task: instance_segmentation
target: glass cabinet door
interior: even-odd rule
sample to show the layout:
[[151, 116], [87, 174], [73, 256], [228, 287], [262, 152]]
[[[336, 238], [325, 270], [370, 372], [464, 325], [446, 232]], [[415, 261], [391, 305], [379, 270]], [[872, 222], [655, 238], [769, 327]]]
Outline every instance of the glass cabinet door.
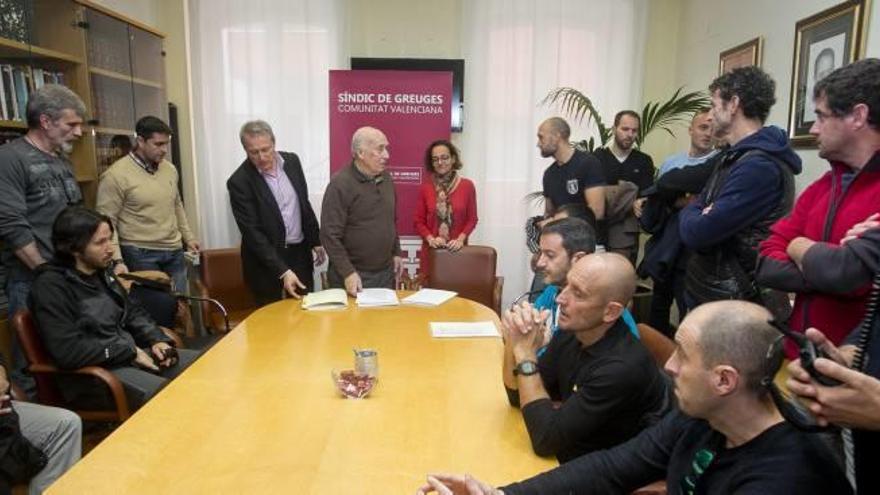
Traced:
[[134, 26], [129, 26], [129, 31], [131, 43], [132, 77], [141, 80], [145, 80], [164, 85], [165, 73], [163, 39], [156, 35]]
[[131, 45], [132, 74], [135, 112], [138, 118], [148, 115], [156, 116], [167, 122], [167, 105], [164, 88], [165, 82], [165, 75], [163, 41], [160, 37], [134, 26], [129, 26]]
[[116, 73], [125, 78], [131, 75], [131, 62], [129, 50], [128, 25], [119, 20], [92, 9], [85, 9], [86, 21], [88, 25], [88, 44], [89, 66]]
[[91, 86], [93, 118], [98, 132], [123, 133], [132, 132], [136, 120], [133, 100], [128, 25], [119, 20], [92, 9], [85, 9], [85, 15], [88, 26], [87, 34], [88, 58]]

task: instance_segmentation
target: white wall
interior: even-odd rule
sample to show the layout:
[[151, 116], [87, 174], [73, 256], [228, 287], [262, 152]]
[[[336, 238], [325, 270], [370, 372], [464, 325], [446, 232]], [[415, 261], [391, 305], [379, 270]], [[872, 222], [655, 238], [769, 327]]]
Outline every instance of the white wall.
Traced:
[[430, 1], [396, 0], [350, 0], [347, 16], [349, 39], [349, 51], [353, 57], [461, 58], [461, 53], [461, 0], [434, 0]]
[[178, 3], [178, 0], [91, 0], [96, 4], [100, 5], [132, 19], [147, 25], [158, 28], [159, 20], [159, 12], [160, 4], [167, 3]]
[[[732, 2], [725, 0], [660, 0], [652, 3], [649, 25], [648, 50], [657, 53], [657, 60], [646, 67], [644, 95], [666, 95], [682, 84], [694, 89], [705, 88], [717, 75], [719, 53], [760, 35], [764, 40], [762, 67], [777, 81], [777, 101], [767, 122], [787, 129], [795, 28], [797, 21], [839, 3], [839, 0], [809, 0], [787, 1], [743, 0]], [[797, 183], [800, 190], [825, 172], [827, 165], [817, 157], [815, 149], [805, 148], [797, 150], [804, 163], [804, 172], [798, 176]], [[870, 13], [866, 56], [880, 57], [880, 9], [875, 8]], [[648, 140], [657, 162], [673, 151], [688, 147], [687, 133], [682, 130], [676, 142]], [[671, 29], [681, 34], [677, 36], [657, 36], [653, 34]]]
[[[682, 83], [677, 80], [676, 67], [676, 48], [681, 37], [680, 21], [681, 13], [681, 0], [653, 0], [648, 4], [649, 8], [647, 25], [642, 94], [642, 107], [646, 101], [666, 101]], [[674, 138], [665, 132], [653, 132], [641, 146], [642, 150], [652, 156], [657, 167], [664, 157], [669, 155], [677, 150], [678, 144]], [[682, 134], [686, 135], [686, 130], [682, 128], [673, 130], [677, 135]], [[701, 88], [688, 84], [687, 91], [693, 91]]]

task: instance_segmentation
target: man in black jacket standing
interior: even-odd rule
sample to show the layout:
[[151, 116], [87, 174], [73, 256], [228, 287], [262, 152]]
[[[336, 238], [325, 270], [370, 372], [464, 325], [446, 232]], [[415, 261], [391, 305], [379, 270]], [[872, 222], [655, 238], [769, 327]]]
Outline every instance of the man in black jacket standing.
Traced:
[[[112, 242], [113, 230], [110, 218], [83, 207], [69, 207], [61, 212], [53, 225], [52, 238], [56, 261], [39, 266], [31, 294], [30, 304], [41, 338], [53, 360], [61, 369], [74, 369], [86, 366], [100, 366], [108, 369], [123, 383], [130, 406], [137, 409], [198, 357], [198, 352], [176, 349], [172, 341], [141, 306], [129, 300], [125, 291], [111, 273], [113, 250]], [[94, 396], [95, 386], [71, 379], [60, 387], [68, 400], [84, 407], [104, 402], [105, 396]]]
[[[638, 257], [639, 245], [639, 227], [637, 217], [641, 216], [641, 210], [644, 203], [644, 191], [654, 183], [655, 168], [651, 157], [638, 149], [636, 145], [641, 121], [639, 114], [631, 110], [624, 110], [615, 114], [612, 143], [607, 147], [596, 149], [593, 154], [601, 163], [608, 188], [605, 193], [607, 200], [606, 211], [617, 210], [617, 215], [606, 215], [606, 223], [599, 233], [599, 241], [610, 251], [624, 255], [635, 265]], [[619, 183], [624, 182], [634, 184], [637, 188], [637, 193], [632, 192], [634, 187]]]
[[680, 240], [692, 253], [687, 263], [685, 278], [685, 298], [690, 309], [704, 302], [728, 299], [758, 300], [754, 277], [759, 243], [768, 237], [771, 225], [790, 212], [794, 198], [794, 176], [801, 171], [801, 160], [791, 147], [785, 132], [777, 127], [764, 125], [775, 100], [775, 83], [768, 74], [758, 67], [751, 66], [738, 68], [715, 79], [710, 85], [715, 136], [724, 138], [731, 147], [719, 155], [718, 162], [698, 199], [685, 206], [678, 214]]
[[282, 299], [284, 293], [299, 299], [301, 292], [313, 291], [313, 266], [324, 263], [326, 255], [320, 243], [318, 222], [308, 198], [308, 189], [300, 161], [296, 153], [276, 152], [274, 132], [267, 122], [258, 120], [245, 123], [240, 130], [240, 140], [248, 156], [227, 182], [233, 214], [242, 236], [241, 247], [244, 279], [260, 306]]

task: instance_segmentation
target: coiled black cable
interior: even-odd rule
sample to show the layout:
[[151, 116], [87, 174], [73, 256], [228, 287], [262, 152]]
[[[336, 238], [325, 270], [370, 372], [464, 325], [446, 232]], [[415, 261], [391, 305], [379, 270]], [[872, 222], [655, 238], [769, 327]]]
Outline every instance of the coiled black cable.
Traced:
[[860, 372], [864, 371], [865, 363], [865, 357], [873, 332], [873, 327], [877, 317], [878, 307], [880, 307], [880, 271], [878, 271], [872, 280], [872, 285], [866, 305], [865, 316], [861, 324], [855, 352], [851, 367]]

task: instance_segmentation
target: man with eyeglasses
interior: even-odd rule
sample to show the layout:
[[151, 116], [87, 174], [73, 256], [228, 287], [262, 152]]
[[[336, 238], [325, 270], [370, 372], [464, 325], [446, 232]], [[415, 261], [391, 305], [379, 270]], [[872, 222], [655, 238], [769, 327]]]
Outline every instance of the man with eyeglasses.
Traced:
[[[621, 316], [635, 289], [635, 274], [631, 264], [622, 256], [610, 253], [588, 254], [580, 251], [574, 254], [579, 257], [567, 273], [564, 287], [556, 298], [558, 331], [550, 340], [541, 356], [549, 310], [538, 310], [524, 301], [503, 314], [504, 351], [503, 380], [511, 405], [521, 407], [534, 452], [544, 456], [555, 455], [562, 463], [588, 452], [608, 448], [628, 440], [665, 413], [668, 405], [667, 384], [652, 356], [630, 331]], [[548, 247], [547, 242], [555, 222], [546, 226], [541, 245]], [[557, 222], [577, 224], [576, 219], [564, 219]]]
[[696, 494], [747, 493], [849, 494], [852, 490], [840, 466], [818, 437], [800, 431], [785, 421], [772, 402], [768, 387], [777, 369], [769, 364], [768, 351], [776, 346], [781, 334], [769, 323], [770, 313], [756, 304], [740, 301], [720, 301], [702, 305], [687, 315], [676, 335], [676, 349], [664, 367], [675, 381], [675, 392], [682, 410], [669, 413], [662, 421], [631, 440], [614, 448], [582, 456], [557, 468], [524, 481], [497, 489], [468, 475], [431, 475], [417, 493], [515, 495], [520, 494], [627, 493], [665, 476], [668, 493]]
[[[808, 188], [798, 202], [792, 217], [802, 211], [812, 229], [791, 241], [788, 250], [793, 259], [800, 254], [800, 264], [804, 279], [811, 283], [810, 291], [798, 294], [795, 311], [805, 306], [810, 319], [794, 329], [816, 327], [806, 331], [806, 336], [831, 359], [816, 359], [815, 367], [820, 373], [841, 382], [836, 386], [822, 385], [806, 371], [799, 360], [788, 365], [792, 376], [788, 383], [790, 390], [806, 402], [820, 424], [831, 424], [851, 428], [852, 447], [846, 449], [858, 493], [880, 493], [880, 473], [875, 467], [880, 449], [880, 322], [867, 288], [880, 267], [880, 227], [877, 196], [880, 191], [880, 60], [873, 58], [862, 60], [838, 69], [817, 83], [814, 91], [816, 116], [811, 132], [817, 138], [820, 156], [830, 160], [832, 169], [821, 179]], [[831, 239], [810, 236], [820, 220], [833, 225]], [[843, 195], [835, 194], [832, 186], [848, 176], [852, 176]], [[828, 212], [828, 221], [823, 210], [829, 207], [828, 197], [840, 197], [838, 206]], [[826, 281], [825, 294], [816, 292], [817, 276]], [[846, 331], [861, 326], [845, 339]], [[844, 229], [854, 222], [859, 222], [844, 233]], [[852, 291], [841, 296], [840, 290]], [[858, 221], [868, 214], [867, 221]]]
[[[819, 157], [829, 160], [830, 170], [802, 192], [790, 215], [773, 224], [768, 238], [761, 244], [756, 279], [764, 286], [797, 294], [789, 325], [801, 333], [810, 327], [820, 328], [835, 345], [839, 345], [864, 316], [870, 283], [880, 251], [880, 238], [875, 229], [859, 240], [847, 234], [852, 227], [857, 226], [857, 232], [880, 225], [876, 221], [880, 207], [880, 60], [874, 58], [861, 60], [838, 69], [817, 83], [814, 90], [815, 120], [810, 131], [817, 141]], [[794, 359], [795, 353], [789, 352], [789, 357]]]
[[282, 299], [286, 294], [296, 299], [314, 289], [314, 267], [324, 262], [326, 254], [320, 243], [318, 221], [310, 201], [307, 181], [299, 156], [295, 153], [276, 150], [276, 137], [270, 124], [262, 120], [253, 120], [243, 124], [239, 133], [240, 140], [247, 157], [229, 178], [227, 184], [233, 215], [241, 233], [242, 272], [246, 283], [258, 305], [263, 306]]
[[[2, 262], [6, 269], [6, 290], [9, 320], [18, 310], [27, 308], [27, 300], [34, 277], [34, 269], [52, 259], [54, 250], [51, 238], [52, 224], [57, 216], [65, 207], [82, 203], [82, 195], [68, 157], [73, 149], [73, 144], [82, 136], [82, 127], [86, 109], [81, 99], [69, 89], [61, 85], [47, 84], [31, 93], [26, 106], [27, 134], [0, 146], [0, 239], [2, 243]], [[34, 389], [34, 381], [24, 370], [27, 364], [16, 340], [13, 344], [10, 378], [30, 395]]]

